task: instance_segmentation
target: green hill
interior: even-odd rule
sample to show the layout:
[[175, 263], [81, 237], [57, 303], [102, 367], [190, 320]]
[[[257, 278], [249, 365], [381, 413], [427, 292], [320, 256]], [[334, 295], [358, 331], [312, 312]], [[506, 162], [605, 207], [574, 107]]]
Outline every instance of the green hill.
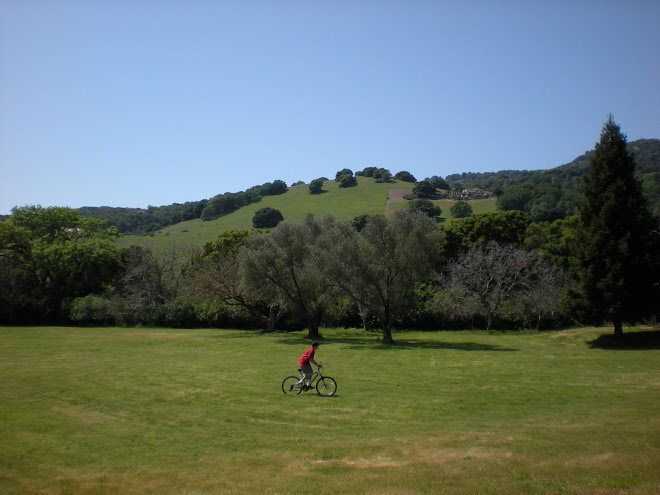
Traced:
[[[258, 202], [247, 205], [234, 212], [210, 221], [203, 221], [199, 219], [184, 221], [145, 235], [124, 235], [119, 242], [122, 247], [133, 245], [149, 245], [157, 249], [172, 243], [201, 245], [208, 241], [216, 239], [219, 234], [228, 229], [252, 229], [252, 218], [257, 210], [266, 207], [274, 208], [282, 212], [286, 220], [300, 221], [309, 211], [319, 215], [330, 213], [341, 219], [351, 219], [362, 214], [376, 214], [385, 212], [389, 189], [412, 189], [412, 184], [399, 181], [379, 184], [374, 178], [358, 177], [358, 187], [340, 188], [336, 181], [325, 181], [322, 194], [314, 195], [310, 194], [308, 185], [291, 186], [285, 194], [264, 197]], [[495, 211], [495, 199], [472, 204], [475, 212]], [[451, 203], [446, 200], [435, 201], [442, 207], [443, 211], [440, 221], [450, 221], [449, 210]], [[404, 202], [390, 204], [391, 209], [405, 207]]]

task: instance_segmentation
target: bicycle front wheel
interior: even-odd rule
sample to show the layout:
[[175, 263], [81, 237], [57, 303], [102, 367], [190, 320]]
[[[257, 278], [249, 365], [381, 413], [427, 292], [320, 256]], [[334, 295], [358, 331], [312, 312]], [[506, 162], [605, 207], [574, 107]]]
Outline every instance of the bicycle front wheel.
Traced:
[[316, 385], [316, 389], [318, 394], [324, 396], [330, 396], [334, 395], [337, 389], [336, 381], [332, 378], [327, 376], [323, 376], [317, 381]]
[[284, 394], [291, 395], [299, 395], [302, 389], [300, 386], [297, 386], [299, 378], [293, 376], [289, 376], [283, 380], [282, 385], [282, 390]]

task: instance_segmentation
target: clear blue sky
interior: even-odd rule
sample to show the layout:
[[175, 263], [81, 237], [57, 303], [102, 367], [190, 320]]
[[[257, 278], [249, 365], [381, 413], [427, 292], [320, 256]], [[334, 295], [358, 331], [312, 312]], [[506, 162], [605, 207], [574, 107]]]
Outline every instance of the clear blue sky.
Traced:
[[343, 167], [356, 171], [371, 166], [410, 171], [418, 180], [435, 175], [515, 169], [546, 169], [558, 166], [593, 148], [610, 111], [630, 140], [660, 137], [660, 2], [653, 0], [464, 1], [258, 0], [0, 0], [0, 214], [7, 214], [15, 205], [148, 207], [195, 201], [279, 179], [289, 183], [333, 176]]

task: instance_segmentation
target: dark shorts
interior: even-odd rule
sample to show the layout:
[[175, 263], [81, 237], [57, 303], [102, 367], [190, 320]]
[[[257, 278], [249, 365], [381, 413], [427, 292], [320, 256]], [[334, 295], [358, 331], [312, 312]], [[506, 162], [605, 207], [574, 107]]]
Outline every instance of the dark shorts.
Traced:
[[310, 365], [302, 365], [301, 368], [303, 374], [305, 375], [309, 374], [313, 372], [312, 366]]

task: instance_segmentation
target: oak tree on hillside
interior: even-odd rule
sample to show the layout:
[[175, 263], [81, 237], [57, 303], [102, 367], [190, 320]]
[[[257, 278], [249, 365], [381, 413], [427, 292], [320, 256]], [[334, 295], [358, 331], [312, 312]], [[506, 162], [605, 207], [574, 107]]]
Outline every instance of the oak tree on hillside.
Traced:
[[580, 205], [579, 219], [580, 225], [574, 273], [579, 281], [577, 289], [569, 289], [567, 305], [589, 321], [612, 321], [615, 336], [622, 336], [624, 322], [635, 323], [660, 307], [658, 296], [660, 291], [659, 260], [660, 246], [657, 220], [651, 214], [639, 182], [635, 176], [635, 159], [626, 148], [626, 137], [610, 115], [602, 130], [600, 140], [590, 161], [590, 170], [584, 180], [583, 189], [584, 197]]
[[261, 229], [274, 228], [279, 223], [284, 220], [282, 213], [278, 210], [270, 207], [266, 207], [256, 211], [253, 217], [252, 221], [253, 227], [257, 229]]

